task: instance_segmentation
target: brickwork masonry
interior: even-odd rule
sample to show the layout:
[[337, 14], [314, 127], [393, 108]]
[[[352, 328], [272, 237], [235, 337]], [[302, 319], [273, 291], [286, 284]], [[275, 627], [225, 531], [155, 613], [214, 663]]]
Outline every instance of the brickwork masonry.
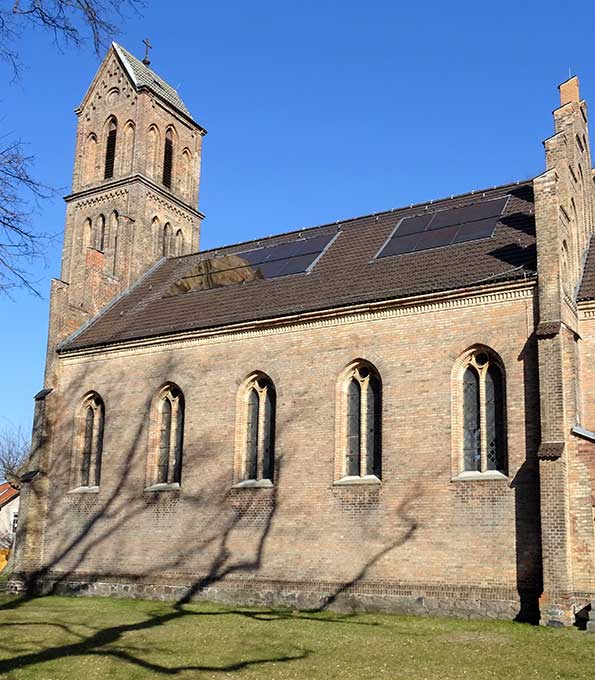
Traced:
[[[79, 596], [115, 597], [179, 602], [184, 601], [210, 601], [232, 606], [282, 607], [304, 610], [330, 610], [344, 612], [389, 612], [410, 615], [430, 615], [469, 619], [490, 619], [513, 620], [537, 623], [538, 611], [523, 603], [536, 601], [538, 593], [534, 591], [519, 592], [513, 588], [495, 588], [468, 587], [445, 584], [428, 584], [409, 582], [366, 581], [358, 583], [323, 581], [278, 581], [258, 578], [232, 579], [196, 586], [202, 580], [198, 575], [185, 582], [183, 578], [171, 579], [160, 577], [152, 581], [130, 577], [126, 579], [104, 575], [48, 574], [41, 580], [36, 582], [34, 592], [42, 595], [53, 594]], [[26, 591], [25, 578], [15, 574], [8, 587], [8, 592], [16, 596]]]

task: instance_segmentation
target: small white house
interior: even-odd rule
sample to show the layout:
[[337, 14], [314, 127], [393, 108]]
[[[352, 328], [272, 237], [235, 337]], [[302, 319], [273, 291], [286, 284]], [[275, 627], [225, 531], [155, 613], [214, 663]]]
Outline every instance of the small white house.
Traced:
[[20, 494], [19, 490], [14, 489], [9, 483], [5, 482], [0, 485], [0, 549], [11, 547], [16, 530], [18, 520], [19, 504], [19, 498]]

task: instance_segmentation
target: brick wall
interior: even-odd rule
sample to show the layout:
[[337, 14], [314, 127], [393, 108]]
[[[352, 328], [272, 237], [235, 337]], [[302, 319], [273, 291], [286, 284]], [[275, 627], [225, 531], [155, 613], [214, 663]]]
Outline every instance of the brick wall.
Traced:
[[[157, 583], [162, 587], [208, 582], [222, 598], [243, 592], [236, 583], [252, 582], [251, 597], [262, 597], [263, 588], [279, 595], [287, 590], [321, 596], [354, 581], [347, 590], [359, 603], [403, 598], [444, 596], [443, 612], [460, 596], [479, 612], [511, 617], [519, 612], [518, 592], [540, 588], [539, 488], [536, 463], [539, 424], [535, 344], [530, 340], [534, 301], [529, 298], [385, 318], [204, 343], [190, 343], [61, 359], [59, 390], [52, 397], [57, 418], [52, 439], [47, 529], [43, 549], [45, 567], [66, 580], [106, 579], [120, 583]], [[451, 376], [454, 360], [474, 343], [485, 344], [499, 354], [506, 370], [509, 467], [508, 480], [452, 481]], [[334, 486], [335, 472], [337, 378], [349, 363], [358, 357], [370, 361], [380, 372], [383, 388], [383, 477], [381, 486]], [[248, 374], [260, 369], [273, 379], [277, 393], [277, 470], [274, 488], [232, 489], [238, 390]], [[181, 387], [186, 401], [184, 461], [180, 491], [144, 492], [151, 399], [167, 380]], [[101, 486], [98, 494], [68, 494], [73, 456], [73, 420], [82, 396], [91, 389], [99, 393], [105, 402], [106, 422]]]

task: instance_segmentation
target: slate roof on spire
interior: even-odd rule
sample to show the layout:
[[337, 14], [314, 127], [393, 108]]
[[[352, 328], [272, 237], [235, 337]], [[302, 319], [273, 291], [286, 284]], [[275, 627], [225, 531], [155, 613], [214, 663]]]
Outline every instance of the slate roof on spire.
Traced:
[[185, 115], [192, 119], [192, 115], [183, 102], [175, 89], [168, 84], [151, 69], [121, 46], [114, 42], [113, 46], [118, 56], [122, 62], [136, 88], [146, 87], [158, 96], [163, 99]]

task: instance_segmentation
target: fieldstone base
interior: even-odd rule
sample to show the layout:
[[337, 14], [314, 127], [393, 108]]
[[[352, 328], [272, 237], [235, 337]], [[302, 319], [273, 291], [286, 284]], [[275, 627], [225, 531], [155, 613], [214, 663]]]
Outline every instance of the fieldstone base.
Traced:
[[587, 623], [586, 630], [590, 633], [595, 633], [595, 599], [591, 603], [591, 608], [589, 614], [589, 618]]
[[77, 577], [54, 574], [35, 581], [15, 574], [7, 587], [12, 594], [49, 594], [115, 597], [181, 602], [206, 600], [232, 606], [282, 607], [303, 610], [330, 610], [344, 612], [386, 612], [414, 615], [427, 615], [474, 619], [491, 619], [514, 620], [536, 623], [540, 620], [537, 606], [538, 594], [527, 590], [521, 597], [515, 589], [497, 588], [482, 588], [451, 586], [370, 582], [347, 584], [327, 582], [292, 582], [257, 579], [232, 579], [192, 586], [183, 583], [163, 581], [150, 583], [114, 576], [95, 576]]

